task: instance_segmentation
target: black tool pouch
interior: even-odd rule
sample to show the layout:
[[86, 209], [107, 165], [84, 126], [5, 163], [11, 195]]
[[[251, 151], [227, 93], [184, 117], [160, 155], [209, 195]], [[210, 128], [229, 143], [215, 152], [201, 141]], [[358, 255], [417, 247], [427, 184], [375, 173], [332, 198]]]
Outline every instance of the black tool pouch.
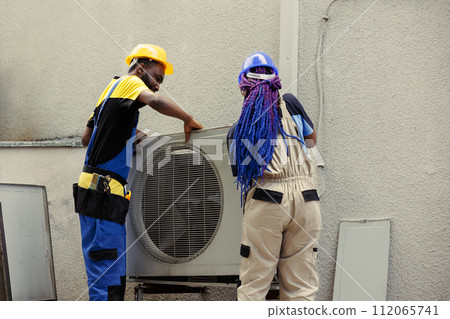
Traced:
[[88, 189], [80, 187], [75, 183], [73, 186], [73, 192], [75, 208], [75, 212], [87, 216], [100, 219], [107, 220], [118, 223], [122, 225], [125, 223], [127, 211], [128, 213], [129, 202], [126, 198], [118, 195], [97, 191], [99, 190]]

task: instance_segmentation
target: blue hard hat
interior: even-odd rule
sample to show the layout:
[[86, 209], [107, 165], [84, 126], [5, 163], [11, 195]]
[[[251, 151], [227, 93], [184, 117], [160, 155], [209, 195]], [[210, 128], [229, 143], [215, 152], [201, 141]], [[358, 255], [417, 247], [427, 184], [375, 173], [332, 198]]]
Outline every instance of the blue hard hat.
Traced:
[[272, 59], [266, 53], [262, 52], [255, 52], [246, 58], [242, 66], [241, 70], [239, 74], [238, 81], [240, 84], [241, 80], [241, 75], [245, 73], [250, 69], [255, 67], [262, 66], [269, 67], [273, 69], [276, 75], [278, 75], [278, 69], [276, 68], [274, 63]]

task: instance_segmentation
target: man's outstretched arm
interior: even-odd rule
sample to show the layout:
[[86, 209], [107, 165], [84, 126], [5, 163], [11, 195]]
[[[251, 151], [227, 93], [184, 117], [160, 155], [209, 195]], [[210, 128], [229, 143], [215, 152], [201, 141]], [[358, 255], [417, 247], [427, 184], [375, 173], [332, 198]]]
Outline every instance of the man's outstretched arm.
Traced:
[[153, 93], [149, 91], [144, 91], [138, 96], [137, 100], [148, 105], [158, 112], [162, 114], [180, 119], [184, 122], [185, 141], [187, 142], [189, 140], [191, 131], [204, 128], [200, 123], [199, 123], [189, 114], [183, 110], [180, 106], [170, 99], [162, 95]]

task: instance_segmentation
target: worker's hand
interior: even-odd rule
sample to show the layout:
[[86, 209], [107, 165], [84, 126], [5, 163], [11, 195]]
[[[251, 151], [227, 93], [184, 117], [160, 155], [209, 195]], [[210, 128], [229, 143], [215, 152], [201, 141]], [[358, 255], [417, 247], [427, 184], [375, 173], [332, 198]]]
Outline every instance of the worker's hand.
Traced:
[[137, 144], [142, 145], [142, 140], [147, 137], [148, 137], [146, 133], [142, 131], [141, 131], [138, 129], [136, 129], [136, 131], [135, 142], [133, 143]]
[[190, 138], [190, 134], [192, 130], [194, 130], [203, 129], [204, 127], [192, 117], [190, 117], [189, 120], [184, 123], [184, 127], [185, 137], [186, 137], [185, 142], [188, 142]]

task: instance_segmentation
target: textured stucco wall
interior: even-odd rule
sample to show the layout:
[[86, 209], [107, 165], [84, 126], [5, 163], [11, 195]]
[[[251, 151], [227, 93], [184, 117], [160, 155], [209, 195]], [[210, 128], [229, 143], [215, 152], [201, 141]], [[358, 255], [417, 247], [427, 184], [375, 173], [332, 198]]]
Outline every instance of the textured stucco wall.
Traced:
[[[174, 75], [167, 76], [160, 92], [170, 96], [190, 113], [200, 120], [205, 127], [219, 126], [229, 123], [228, 112], [238, 112], [241, 99], [237, 86], [237, 76], [244, 57], [257, 50], [264, 50], [278, 60], [279, 26], [279, 1], [259, 1], [256, 7], [252, 1], [189, 1], [185, 0], [147, 1], [130, 0], [124, 1], [49, 1], [39, 2], [27, 0], [21, 2], [5, 1], [0, 12], [0, 29], [8, 31], [0, 33], [0, 140], [39, 140], [81, 135], [85, 124], [95, 106], [99, 96], [113, 76], [126, 73], [127, 67], [124, 60], [134, 46], [139, 43], [155, 43], [165, 48], [170, 62], [174, 65]], [[141, 111], [140, 127], [164, 133], [174, 132], [182, 129], [182, 123], [177, 120], [167, 118], [150, 109]]]
[[[324, 96], [324, 121], [319, 133], [319, 147], [327, 164], [324, 175], [326, 187], [322, 202], [324, 229], [320, 243], [331, 256], [336, 257], [339, 220], [350, 218], [392, 218], [390, 257], [387, 299], [392, 300], [418, 300], [449, 299], [450, 295], [448, 274], [450, 270], [449, 239], [450, 204], [449, 189], [450, 172], [449, 81], [450, 74], [449, 51], [449, 1], [378, 1], [343, 35], [344, 31], [372, 4], [373, 0], [337, 1], [331, 8], [325, 36], [322, 69]], [[299, 75], [315, 61], [320, 21], [330, 1], [300, 1], [299, 16]], [[298, 82], [299, 96], [316, 123], [318, 115], [318, 96], [316, 72], [314, 65]], [[323, 250], [319, 258], [321, 284], [318, 299], [327, 300], [332, 298], [335, 264]]]
[[[372, 4], [374, 0], [343, 0], [335, 3], [330, 12], [324, 43], [324, 50], [337, 41], [323, 56], [324, 120], [320, 128], [319, 147], [327, 165], [324, 172], [325, 190], [322, 200], [324, 227], [320, 241], [319, 266], [321, 285], [317, 300], [332, 299], [335, 265], [327, 253], [336, 258], [339, 219], [392, 217], [388, 294], [388, 300], [423, 300], [448, 299], [450, 295], [449, 219], [450, 148], [448, 120], [450, 116], [449, 98], [449, 1], [395, 1], [379, 0], [343, 35], [344, 31]], [[5, 32], [0, 33], [0, 140], [32, 140], [81, 135], [86, 121], [101, 91], [113, 75], [126, 72], [124, 60], [126, 53], [72, 1], [19, 2], [6, 1], [0, 13], [0, 24]], [[166, 48], [176, 73], [167, 77], [163, 87], [175, 100], [193, 114], [207, 127], [231, 124], [238, 115], [242, 99], [236, 87], [236, 79], [243, 57], [254, 51], [264, 50], [278, 62], [279, 46], [279, 1], [259, 1], [256, 7], [253, 1], [85, 1], [78, 1], [110, 34], [127, 52], [138, 42], [156, 43]], [[71, 183], [76, 180], [82, 165], [84, 149], [0, 149], [0, 182], [41, 184], [47, 187], [59, 300], [75, 300], [86, 288], [77, 217], [72, 211]], [[307, 0], [299, 2], [299, 75], [304, 74], [297, 82], [299, 98], [316, 124], [318, 116], [318, 89], [314, 63], [319, 34], [320, 20], [331, 0]], [[141, 113], [140, 126], [165, 133], [182, 130], [181, 123], [145, 108]]]

